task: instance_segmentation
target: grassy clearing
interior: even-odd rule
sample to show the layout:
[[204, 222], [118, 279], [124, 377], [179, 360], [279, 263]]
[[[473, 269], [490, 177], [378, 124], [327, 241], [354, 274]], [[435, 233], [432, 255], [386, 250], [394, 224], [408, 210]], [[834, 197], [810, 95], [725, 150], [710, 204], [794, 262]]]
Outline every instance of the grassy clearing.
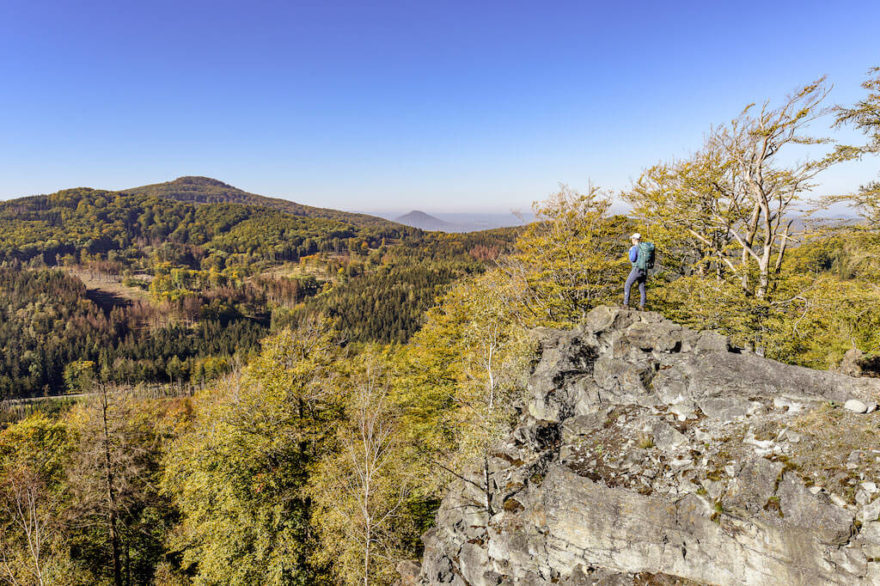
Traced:
[[146, 303], [150, 303], [151, 299], [148, 291], [137, 287], [130, 287], [123, 284], [121, 277], [114, 275], [92, 271], [76, 267], [69, 267], [59, 267], [68, 274], [79, 279], [90, 290], [97, 290], [119, 298]]

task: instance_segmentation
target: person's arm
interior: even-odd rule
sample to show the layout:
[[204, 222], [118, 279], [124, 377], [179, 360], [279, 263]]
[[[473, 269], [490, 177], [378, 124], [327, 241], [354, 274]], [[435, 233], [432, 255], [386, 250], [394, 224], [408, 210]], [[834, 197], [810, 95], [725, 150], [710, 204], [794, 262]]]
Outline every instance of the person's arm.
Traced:
[[635, 245], [630, 248], [629, 252], [629, 256], [630, 262], [634, 263], [636, 262], [638, 258], [638, 254], [639, 250], [637, 245], [636, 247]]

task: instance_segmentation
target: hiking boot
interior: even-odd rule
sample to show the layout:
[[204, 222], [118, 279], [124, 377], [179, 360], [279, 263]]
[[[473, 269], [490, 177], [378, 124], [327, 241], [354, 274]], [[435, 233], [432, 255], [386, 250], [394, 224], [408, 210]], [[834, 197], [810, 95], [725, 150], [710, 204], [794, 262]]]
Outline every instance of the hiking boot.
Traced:
[[640, 305], [639, 304], [638, 311], [642, 312], [646, 311], [645, 306], [646, 305]]

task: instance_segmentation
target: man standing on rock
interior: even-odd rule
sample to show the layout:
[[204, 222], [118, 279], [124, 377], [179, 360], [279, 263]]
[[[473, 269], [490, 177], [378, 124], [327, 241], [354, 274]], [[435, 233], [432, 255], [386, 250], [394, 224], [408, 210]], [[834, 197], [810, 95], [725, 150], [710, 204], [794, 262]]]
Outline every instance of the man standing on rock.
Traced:
[[654, 245], [649, 242], [641, 242], [641, 236], [638, 232], [631, 235], [632, 246], [629, 251], [629, 259], [632, 264], [632, 269], [625, 283], [623, 307], [625, 308], [629, 306], [629, 301], [631, 288], [634, 283], [638, 283], [640, 298], [639, 310], [644, 311], [646, 302], [646, 290], [645, 285], [648, 269], [653, 268], [654, 260]]

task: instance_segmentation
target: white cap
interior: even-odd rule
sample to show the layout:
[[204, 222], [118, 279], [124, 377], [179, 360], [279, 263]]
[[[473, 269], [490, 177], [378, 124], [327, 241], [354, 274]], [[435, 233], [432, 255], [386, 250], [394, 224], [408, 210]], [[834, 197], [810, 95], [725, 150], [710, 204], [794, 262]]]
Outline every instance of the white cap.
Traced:
[[641, 234], [639, 233], [634, 233], [633, 235], [632, 233], [631, 239], [635, 239], [638, 240], [641, 238]]

